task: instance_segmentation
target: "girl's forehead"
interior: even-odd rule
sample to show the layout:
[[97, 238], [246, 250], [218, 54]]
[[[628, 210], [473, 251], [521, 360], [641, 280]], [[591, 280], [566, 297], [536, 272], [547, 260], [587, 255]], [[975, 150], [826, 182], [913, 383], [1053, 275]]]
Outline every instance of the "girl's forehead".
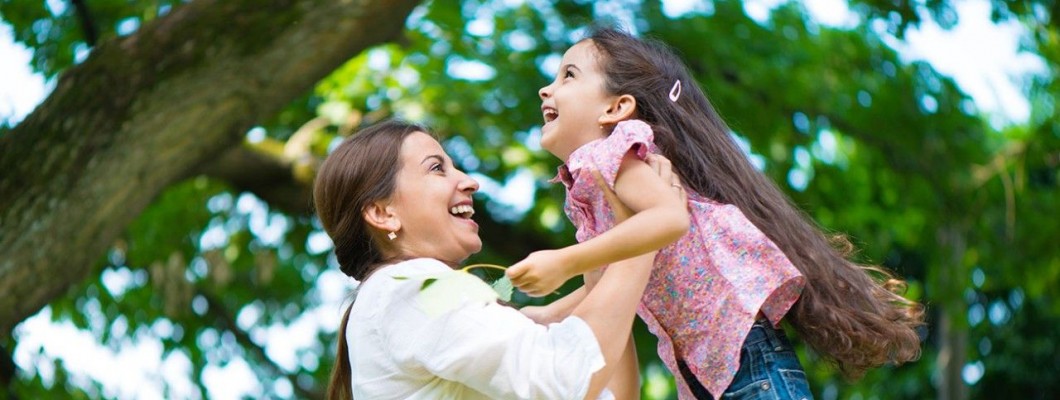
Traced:
[[565, 56], [577, 57], [582, 58], [594, 56], [596, 52], [596, 47], [591, 40], [584, 40], [575, 44], [569, 48], [565, 54]]
[[592, 41], [587, 39], [577, 43], [568, 49], [563, 56], [563, 64], [573, 64], [582, 68], [589, 66], [596, 66], [600, 64], [602, 53]]

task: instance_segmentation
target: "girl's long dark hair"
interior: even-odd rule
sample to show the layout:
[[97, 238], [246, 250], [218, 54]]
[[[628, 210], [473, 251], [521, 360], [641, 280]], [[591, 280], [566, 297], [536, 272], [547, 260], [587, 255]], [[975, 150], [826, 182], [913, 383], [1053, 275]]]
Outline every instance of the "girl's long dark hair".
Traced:
[[[805, 276], [806, 286], [788, 317], [802, 339], [826, 359], [835, 363], [846, 376], [857, 379], [868, 369], [887, 363], [898, 364], [917, 359], [920, 354], [920, 340], [915, 328], [923, 324], [923, 306], [901, 297], [906, 283], [879, 266], [861, 265], [850, 260], [853, 247], [843, 236], [827, 237], [808, 216], [798, 209], [768, 177], [756, 170], [731, 136], [730, 131], [679, 58], [665, 44], [649, 39], [639, 39], [627, 33], [609, 27], [595, 27], [587, 37], [599, 52], [601, 65], [606, 77], [606, 90], [613, 95], [630, 94], [636, 99], [636, 115], [654, 128], [656, 145], [672, 162], [683, 181], [693, 190], [719, 202], [736, 205], [748, 219], [772, 240]], [[678, 101], [671, 101], [669, 94], [678, 79], [683, 86]]]
[[[391, 120], [368, 127], [347, 139], [334, 150], [322, 164], [314, 182], [314, 203], [316, 212], [325, 230], [332, 239], [340, 269], [347, 275], [362, 282], [380, 265], [384, 262], [382, 249], [388, 243], [380, 237], [381, 233], [370, 228], [362, 214], [366, 207], [376, 201], [388, 198], [395, 192], [397, 172], [400, 168], [400, 151], [405, 138], [415, 132], [430, 133], [424, 127], [401, 121]], [[352, 303], [344, 314], [338, 333], [337, 355], [327, 392], [328, 400], [352, 400], [351, 378], [352, 374], [345, 334]]]

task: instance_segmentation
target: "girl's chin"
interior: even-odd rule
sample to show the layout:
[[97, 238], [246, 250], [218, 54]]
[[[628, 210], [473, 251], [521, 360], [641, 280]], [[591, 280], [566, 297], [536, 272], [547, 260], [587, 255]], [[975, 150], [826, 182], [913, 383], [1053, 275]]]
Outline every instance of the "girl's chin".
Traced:
[[557, 154], [556, 142], [558, 137], [558, 133], [554, 131], [550, 131], [546, 132], [543, 130], [540, 143], [541, 148], [553, 154]]

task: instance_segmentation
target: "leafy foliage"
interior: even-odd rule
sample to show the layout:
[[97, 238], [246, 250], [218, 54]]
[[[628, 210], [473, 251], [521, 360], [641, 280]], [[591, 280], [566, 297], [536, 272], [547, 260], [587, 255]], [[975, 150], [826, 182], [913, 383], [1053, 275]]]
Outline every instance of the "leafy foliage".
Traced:
[[[1049, 71], [1027, 87], [1033, 115], [1025, 124], [997, 128], [953, 82], [923, 62], [904, 63], [873, 24], [880, 20], [897, 37], [929, 17], [946, 27], [955, 24], [952, 1], [850, 1], [862, 18], [854, 28], [831, 28], [812, 20], [798, 2], [779, 5], [764, 22], [749, 17], [740, 2], [716, 1], [705, 10], [669, 17], [659, 1], [468, 2], [429, 1], [412, 13], [403, 41], [374, 48], [353, 59], [249, 135], [282, 142], [312, 125], [311, 150], [322, 157], [331, 144], [361, 125], [394, 115], [424, 122], [435, 129], [458, 164], [485, 183], [476, 202], [486, 245], [470, 262], [512, 263], [531, 251], [573, 243], [573, 230], [562, 214], [563, 188], [548, 183], [558, 162], [538, 147], [538, 89], [550, 79], [559, 57], [590, 21], [618, 17], [639, 33], [660, 38], [679, 52], [756, 163], [824, 228], [853, 237], [861, 259], [890, 267], [911, 282], [907, 296], [927, 303], [931, 317], [921, 362], [873, 371], [859, 382], [845, 382], [805, 348], [798, 349], [818, 398], [935, 398], [938, 351], [951, 340], [940, 332], [942, 324], [966, 335], [966, 364], [949, 367], [981, 373], [981, 378], [965, 378], [973, 396], [1043, 398], [1059, 389], [1052, 378], [1060, 368], [1054, 341], [1060, 306], [1060, 227], [1053, 216], [1060, 212], [1060, 126], [1056, 117], [1060, 39], [1051, 2], [993, 2], [996, 18], [1020, 20], [1029, 30], [1026, 46], [1045, 60]], [[52, 304], [45, 312], [95, 335], [101, 345], [120, 350], [133, 335], [160, 341], [167, 357], [186, 358], [197, 397], [209, 397], [205, 369], [245, 359], [261, 383], [253, 397], [319, 397], [333, 361], [338, 309], [324, 300], [324, 287], [341, 278], [319, 223], [310, 216], [282, 213], [248, 193], [238, 193], [224, 183], [197, 177], [170, 188], [126, 230], [125, 235], [99, 263], [99, 274]], [[33, 68], [49, 77], [57, 75], [90, 49], [74, 7], [51, 8], [60, 3], [0, 0], [0, 11], [18, 41], [34, 49]], [[99, 384], [68, 378], [61, 362], [38, 353], [15, 380], [12, 391], [23, 398], [74, 397], [110, 397]], [[130, 33], [138, 22], [166, 15], [180, 1], [108, 1], [89, 2], [99, 41]], [[654, 352], [655, 339], [639, 324], [636, 333], [647, 399], [677, 396]], [[295, 348], [294, 363], [277, 360], [273, 334], [321, 315], [336, 321], [315, 324], [309, 344]], [[514, 292], [512, 303], [536, 304], [556, 298], [533, 299]], [[49, 380], [40, 375], [46, 363], [58, 372]], [[3, 348], [18, 351], [18, 332]]]

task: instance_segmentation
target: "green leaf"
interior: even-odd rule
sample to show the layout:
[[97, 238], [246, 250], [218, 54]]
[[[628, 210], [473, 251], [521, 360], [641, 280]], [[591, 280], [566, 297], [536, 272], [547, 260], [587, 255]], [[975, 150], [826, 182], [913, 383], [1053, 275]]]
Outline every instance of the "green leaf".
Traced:
[[438, 280], [434, 278], [427, 278], [423, 283], [420, 289], [421, 292], [425, 290], [431, 285]]
[[[430, 316], [437, 316], [470, 302], [479, 302], [486, 303], [496, 301], [499, 297], [497, 292], [476, 276], [462, 270], [449, 270], [410, 276], [395, 276], [394, 279], [401, 280], [414, 279], [423, 281], [416, 299], [422, 309]], [[509, 298], [511, 289], [509, 289], [508, 299]]]
[[492, 289], [498, 294], [500, 300], [507, 302], [511, 301], [510, 300], [514, 290], [514, 286], [510, 280], [506, 275], [494, 281], [491, 285]]
[[470, 302], [479, 302], [486, 303], [496, 301], [499, 295], [477, 277], [468, 273], [454, 270], [445, 272], [443, 276], [438, 277], [432, 284], [423, 286], [417, 299], [424, 311], [431, 316], [437, 316]]

